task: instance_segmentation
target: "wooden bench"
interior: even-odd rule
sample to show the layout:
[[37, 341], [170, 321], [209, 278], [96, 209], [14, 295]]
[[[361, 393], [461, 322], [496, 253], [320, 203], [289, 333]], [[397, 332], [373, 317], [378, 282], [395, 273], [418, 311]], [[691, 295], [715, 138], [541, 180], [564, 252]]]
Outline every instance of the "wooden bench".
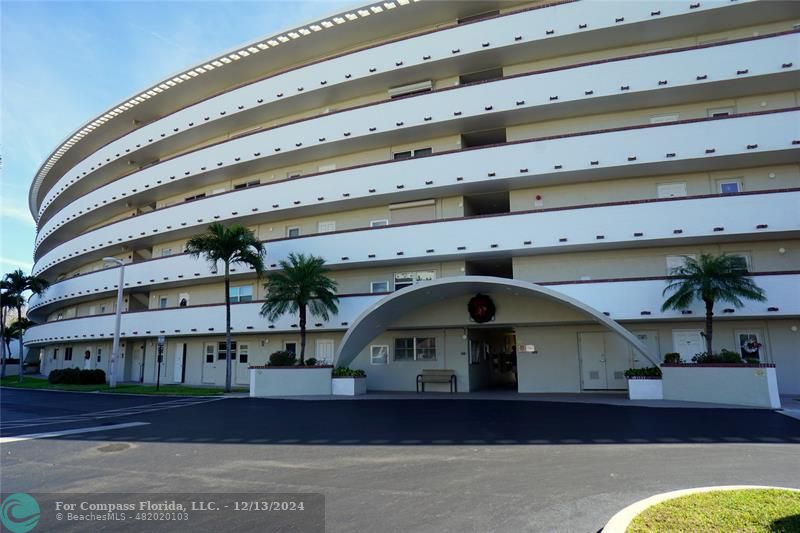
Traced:
[[416, 386], [417, 392], [420, 392], [420, 387], [422, 392], [425, 392], [425, 383], [449, 383], [450, 387], [450, 392], [457, 392], [457, 378], [454, 371], [450, 369], [423, 369], [421, 374], [417, 375], [416, 380]]

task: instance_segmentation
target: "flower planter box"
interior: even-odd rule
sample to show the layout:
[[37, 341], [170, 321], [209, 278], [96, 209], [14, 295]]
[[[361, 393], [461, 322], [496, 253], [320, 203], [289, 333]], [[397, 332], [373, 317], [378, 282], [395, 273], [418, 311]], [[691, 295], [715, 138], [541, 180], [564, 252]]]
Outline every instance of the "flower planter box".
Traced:
[[781, 405], [778, 391], [775, 364], [740, 365], [732, 364], [664, 364], [662, 366], [663, 380], [663, 395], [665, 400], [674, 400], [728, 404], [778, 409]]
[[366, 378], [334, 377], [332, 380], [332, 391], [333, 395], [337, 395], [352, 396], [365, 394], [367, 389], [366, 382]]
[[278, 397], [320, 395], [331, 395], [331, 366], [321, 366], [317, 367], [250, 367], [250, 397]]
[[663, 400], [663, 386], [662, 379], [658, 377], [633, 377], [628, 379], [628, 391], [629, 399], [634, 400]]

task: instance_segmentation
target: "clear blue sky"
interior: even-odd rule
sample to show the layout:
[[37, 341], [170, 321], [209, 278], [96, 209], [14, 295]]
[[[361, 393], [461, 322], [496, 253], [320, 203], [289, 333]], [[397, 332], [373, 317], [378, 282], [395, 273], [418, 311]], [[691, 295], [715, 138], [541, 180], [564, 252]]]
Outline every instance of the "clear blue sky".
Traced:
[[330, 0], [304, 1], [137, 1], [49, 2], [0, 0], [1, 64], [0, 124], [2, 128], [2, 177], [0, 181], [0, 274], [19, 268], [30, 271], [35, 228], [28, 209], [27, 194], [32, 178], [46, 156], [69, 134], [85, 122], [138, 91], [181, 69], [191, 66], [225, 50], [274, 32], [351, 6], [355, 2]]

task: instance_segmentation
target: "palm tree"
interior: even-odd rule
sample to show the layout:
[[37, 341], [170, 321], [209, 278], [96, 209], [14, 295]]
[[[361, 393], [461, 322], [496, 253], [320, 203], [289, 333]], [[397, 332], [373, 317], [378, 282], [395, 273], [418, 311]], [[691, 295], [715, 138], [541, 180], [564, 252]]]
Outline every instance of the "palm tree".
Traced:
[[[17, 312], [17, 320], [22, 320], [22, 308], [26, 301], [25, 293], [29, 292], [33, 295], [41, 295], [49, 286], [49, 282], [45, 279], [34, 276], [25, 275], [21, 269], [18, 269], [4, 276], [4, 280], [6, 284], [6, 295], [13, 300], [13, 305]], [[23, 371], [24, 363], [23, 356], [24, 352], [23, 345], [23, 335], [20, 331], [19, 338], [20, 357], [19, 378], [19, 382], [23, 382]]]
[[237, 224], [227, 227], [219, 223], [213, 223], [208, 228], [207, 232], [191, 238], [186, 244], [186, 252], [196, 258], [202, 256], [211, 263], [212, 270], [216, 270], [218, 261], [224, 261], [224, 282], [226, 313], [226, 375], [225, 392], [231, 392], [231, 380], [232, 364], [230, 304], [230, 266], [239, 263], [247, 265], [256, 271], [258, 278], [262, 275], [264, 268], [263, 258], [264, 252], [264, 246], [251, 230]]
[[265, 287], [267, 294], [260, 313], [272, 322], [287, 312], [298, 313], [301, 343], [299, 364], [304, 365], [307, 313], [310, 308], [311, 316], [318, 316], [327, 321], [330, 315], [338, 312], [338, 299], [336, 295], [336, 282], [325, 275], [329, 272], [324, 266], [325, 262], [323, 258], [291, 253], [286, 260], [280, 261], [281, 270], [269, 275]]
[[25, 332], [29, 328], [33, 325], [33, 322], [25, 317], [15, 321], [8, 326], [3, 333], [3, 341], [8, 352], [10, 355], [11, 349], [10, 343], [12, 339], [19, 339]]
[[10, 355], [10, 340], [6, 334], [7, 312], [15, 307], [16, 297], [12, 298], [12, 295], [8, 293], [8, 283], [4, 278], [0, 282], [0, 339], [4, 340], [0, 344], [0, 358], [1, 364], [0, 377], [5, 377], [6, 373], [6, 362], [7, 354]]
[[696, 299], [705, 303], [705, 330], [706, 352], [712, 354], [713, 316], [713, 309], [716, 302], [727, 302], [737, 307], [743, 307], [742, 299], [757, 301], [766, 301], [765, 292], [748, 276], [746, 264], [740, 256], [701, 254], [699, 258], [684, 256], [684, 265], [671, 269], [668, 283], [663, 292], [664, 297], [669, 293], [674, 293], [666, 299], [662, 306], [662, 312], [669, 309], [684, 310]]

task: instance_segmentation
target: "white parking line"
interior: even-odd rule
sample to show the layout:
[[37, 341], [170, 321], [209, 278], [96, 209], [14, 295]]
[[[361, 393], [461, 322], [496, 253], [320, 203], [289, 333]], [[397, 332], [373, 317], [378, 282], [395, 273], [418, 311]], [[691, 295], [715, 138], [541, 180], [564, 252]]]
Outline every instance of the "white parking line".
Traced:
[[0, 444], [6, 444], [16, 442], [38, 439], [63, 436], [79, 434], [102, 431], [135, 427], [150, 424], [147, 422], [132, 422], [105, 426], [101, 426], [50, 432], [23, 435], [7, 437], [0, 437]]

